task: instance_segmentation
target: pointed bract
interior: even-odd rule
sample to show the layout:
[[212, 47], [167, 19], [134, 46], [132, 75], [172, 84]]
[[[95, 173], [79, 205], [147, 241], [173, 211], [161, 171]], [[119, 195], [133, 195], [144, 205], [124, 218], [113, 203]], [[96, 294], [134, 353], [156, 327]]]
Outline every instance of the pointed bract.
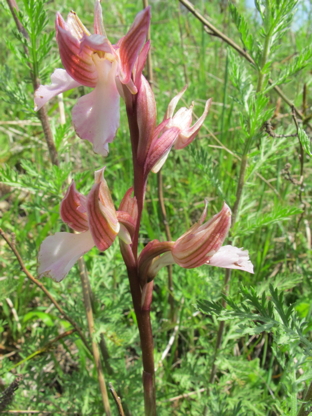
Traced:
[[144, 287], [146, 283], [152, 280], [156, 275], [160, 268], [164, 267], [165, 263], [159, 259], [164, 259], [166, 255], [170, 254], [172, 260], [171, 253], [166, 253], [171, 251], [174, 242], [161, 242], [157, 240], [153, 240], [146, 245], [139, 256], [138, 263], [139, 272], [141, 287]]
[[142, 74], [140, 88], [137, 97], [137, 120], [139, 131], [139, 140], [137, 152], [137, 159], [138, 163], [143, 164], [146, 159], [147, 155], [152, 139], [153, 131], [155, 127], [156, 121], [156, 104], [153, 92], [146, 78]]
[[145, 43], [150, 23], [150, 7], [145, 8], [145, 9], [138, 13], [131, 27], [128, 32], [118, 43], [119, 48], [120, 66], [120, 79], [123, 84], [130, 84], [129, 86], [132, 93], [136, 93], [137, 89], [131, 81], [131, 74], [136, 61], [142, 48]]
[[133, 187], [132, 187], [128, 189], [128, 190], [125, 194], [121, 202], [119, 207], [119, 211], [123, 211], [127, 213], [131, 216], [134, 223], [136, 223], [138, 215], [138, 211], [137, 200], [135, 196], [131, 197], [132, 192], [133, 194]]

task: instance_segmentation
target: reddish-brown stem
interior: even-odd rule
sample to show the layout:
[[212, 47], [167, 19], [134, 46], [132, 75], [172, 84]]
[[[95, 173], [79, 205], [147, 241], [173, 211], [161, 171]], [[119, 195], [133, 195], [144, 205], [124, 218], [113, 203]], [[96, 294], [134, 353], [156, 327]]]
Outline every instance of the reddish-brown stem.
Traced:
[[134, 194], [137, 200], [138, 208], [138, 217], [131, 248], [133, 257], [126, 254], [126, 249], [122, 251], [128, 274], [130, 284], [130, 288], [140, 336], [142, 354], [143, 370], [143, 380], [144, 396], [145, 416], [156, 416], [155, 372], [154, 368], [153, 339], [150, 317], [150, 306], [142, 308], [142, 290], [140, 284], [140, 278], [138, 274], [137, 261], [137, 256], [140, 226], [144, 202], [146, 183], [147, 178], [144, 170], [144, 166], [137, 161], [137, 151], [139, 135], [139, 131], [137, 121], [136, 96], [126, 99], [126, 106], [131, 140], [134, 177]]
[[150, 310], [142, 310], [141, 305], [141, 290], [139, 284], [139, 277], [136, 267], [127, 267], [131, 293], [139, 330], [142, 353], [143, 371], [144, 400], [145, 408], [145, 416], [156, 416], [156, 406], [155, 383], [155, 379], [153, 347], [153, 338], [150, 317]]

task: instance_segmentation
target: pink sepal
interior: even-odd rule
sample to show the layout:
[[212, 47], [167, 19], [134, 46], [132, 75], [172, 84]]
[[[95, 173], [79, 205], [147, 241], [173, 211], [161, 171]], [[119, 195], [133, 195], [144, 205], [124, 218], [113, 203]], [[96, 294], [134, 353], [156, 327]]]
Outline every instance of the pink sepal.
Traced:
[[[69, 75], [80, 84], [94, 88], [96, 86], [98, 79], [97, 69], [92, 58], [93, 51], [87, 47], [81, 49], [81, 38], [79, 36], [85, 36], [85, 34], [79, 33], [79, 26], [78, 27], [76, 36], [73, 35], [73, 30], [71, 31], [60, 14], [58, 12], [56, 19], [56, 35], [62, 62]], [[80, 28], [82, 32], [84, 30]]]
[[35, 104], [35, 111], [37, 111], [51, 99], [59, 94], [77, 87], [83, 85], [76, 81], [63, 69], [56, 69], [51, 76], [51, 85], [40, 85], [39, 87], [35, 92], [34, 98]]
[[106, 34], [103, 22], [102, 12], [102, 8], [100, 2], [100, 0], [96, 0], [95, 2], [94, 9], [94, 33], [106, 36]]
[[63, 199], [60, 206], [60, 213], [62, 220], [70, 226], [73, 230], [80, 232], [89, 230], [87, 215], [86, 210], [86, 202], [87, 198], [76, 190], [74, 180], [69, 187], [64, 198]]
[[98, 58], [98, 65], [102, 71], [101, 75], [95, 88], [92, 92], [80, 98], [72, 111], [72, 118], [74, 126], [78, 136], [93, 143], [93, 148], [95, 152], [105, 156], [108, 154], [108, 144], [112, 142], [115, 136], [119, 123], [119, 96], [115, 81], [115, 64], [112, 65], [109, 61]]
[[152, 301], [153, 289], [154, 283], [155, 282], [151, 281], [147, 283], [146, 283], [143, 288], [142, 290], [141, 297], [141, 309], [145, 311], [150, 311]]
[[90, 250], [95, 245], [92, 237], [90, 231], [79, 234], [72, 234], [64, 232], [59, 232], [52, 236], [46, 238], [41, 245], [39, 252], [38, 259], [39, 264], [38, 273], [39, 277], [46, 276], [50, 277], [59, 283], [67, 274], [71, 268], [81, 256]]
[[171, 252], [176, 263], [185, 268], [194, 268], [205, 264], [221, 247], [231, 225], [231, 209], [224, 203], [222, 210], [206, 223], [203, 225], [204, 217], [206, 213], [207, 204], [199, 222], [193, 225], [190, 230], [180, 237], [174, 244]]
[[160, 170], [164, 163], [179, 133], [179, 127], [172, 127], [167, 130], [158, 138], [153, 140], [150, 147], [148, 155], [146, 159], [145, 172], [147, 173], [152, 170], [155, 174]]
[[89, 36], [91, 34], [88, 30], [83, 24], [77, 15], [74, 11], [72, 11], [68, 14], [66, 22], [65, 22], [60, 13], [56, 13], [56, 25], [58, 25], [64, 29], [65, 29], [69, 31], [71, 35], [79, 41], [80, 40], [85, 36]]
[[198, 133], [201, 127], [204, 122], [210, 108], [212, 102], [211, 98], [206, 102], [204, 111], [202, 115], [196, 122], [193, 126], [185, 129], [182, 129], [174, 145], [175, 149], [182, 149], [189, 145], [194, 139]]
[[153, 131], [155, 127], [156, 121], [156, 104], [153, 92], [148, 82], [145, 77], [141, 74], [141, 85], [137, 97], [137, 120], [139, 131], [139, 140], [137, 152], [137, 159], [138, 163], [143, 164], [146, 159], [147, 154], [152, 140]]
[[185, 107], [180, 108], [174, 116], [173, 118], [169, 119], [169, 122], [168, 122], [166, 127], [169, 128], [175, 126], [179, 128], [181, 133], [186, 130], [191, 126], [192, 120], [192, 115], [194, 103], [193, 105], [193, 102], [189, 109]]
[[185, 92], [187, 88], [187, 84], [170, 102], [168, 106], [167, 110], [164, 117], [164, 120], [172, 118], [176, 107], [179, 101]]
[[128, 32], [118, 43], [119, 48], [120, 64], [120, 79], [123, 84], [128, 84], [131, 80], [131, 76], [134, 65], [143, 46], [145, 42], [147, 35], [150, 23], [150, 6], [138, 13], [131, 27]]
[[103, 176], [100, 178], [104, 171], [104, 169], [96, 172], [95, 175], [96, 182], [89, 194], [87, 200], [87, 207], [89, 226], [92, 235], [95, 243], [99, 250], [103, 251], [112, 245], [120, 229], [120, 225], [117, 219], [116, 213], [109, 189]]
[[249, 258], [248, 251], [229, 245], [220, 248], [206, 263], [212, 266], [241, 270], [250, 273], [254, 274], [253, 265]]
[[135, 64], [134, 71], [134, 83], [137, 89], [139, 90], [141, 85], [141, 77], [143, 69], [145, 65], [149, 50], [150, 50], [150, 41], [147, 41], [143, 47], [139, 55]]

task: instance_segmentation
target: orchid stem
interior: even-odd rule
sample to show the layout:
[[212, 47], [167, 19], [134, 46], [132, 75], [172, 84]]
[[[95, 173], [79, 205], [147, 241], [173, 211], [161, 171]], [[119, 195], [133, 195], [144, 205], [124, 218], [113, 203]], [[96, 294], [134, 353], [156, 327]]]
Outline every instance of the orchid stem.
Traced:
[[136, 267], [127, 267], [131, 292], [139, 330], [142, 351], [143, 371], [144, 402], [145, 406], [145, 416], [156, 416], [156, 404], [155, 381], [155, 370], [153, 350], [153, 338], [150, 317], [150, 310], [143, 310], [141, 306], [141, 290], [139, 284], [138, 285], [139, 278]]

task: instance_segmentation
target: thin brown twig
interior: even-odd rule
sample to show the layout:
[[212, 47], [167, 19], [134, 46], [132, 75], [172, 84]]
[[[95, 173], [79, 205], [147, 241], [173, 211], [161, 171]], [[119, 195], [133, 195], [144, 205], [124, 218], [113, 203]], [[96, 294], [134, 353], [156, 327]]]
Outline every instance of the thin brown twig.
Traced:
[[275, 134], [273, 130], [273, 128], [269, 119], [266, 123], [265, 121], [264, 127], [266, 132], [267, 133], [273, 138], [284, 138], [297, 137], [298, 135], [298, 133], [284, 135], [282, 134]]
[[8, 235], [0, 228], [0, 234], [4, 240], [5, 240], [17, 259], [21, 267], [21, 269], [25, 274], [34, 284], [40, 288], [54, 305], [63, 317], [66, 320], [75, 328], [81, 339], [88, 350], [92, 355], [92, 351], [85, 337], [77, 323], [73, 319], [69, 317], [58, 303], [50, 293], [41, 282], [40, 282], [29, 272], [24, 263], [21, 256], [13, 243], [10, 239]]
[[[225, 146], [222, 143], [215, 135], [215, 134], [210, 131], [204, 124], [203, 126], [207, 131], [209, 134], [222, 148], [223, 149], [236, 158], [240, 161], [241, 161], [241, 157], [236, 154], [230, 150]], [[280, 198], [281, 197], [277, 190], [260, 174], [257, 172], [256, 171], [256, 176], [260, 178], [263, 182], [265, 182], [268, 187], [273, 190], [276, 195]]]
[[119, 416], [125, 416], [121, 402], [121, 398], [118, 396], [112, 384], [113, 383], [109, 383], [109, 388], [115, 402], [116, 403], [119, 414]]
[[8, 405], [13, 401], [15, 391], [17, 390], [22, 379], [22, 375], [18, 375], [15, 379], [9, 386], [8, 388], [7, 388], [1, 393], [0, 398], [0, 410], [1, 412], [5, 410]]
[[83, 295], [89, 332], [91, 338], [92, 350], [97, 372], [98, 380], [101, 393], [102, 400], [106, 416], [111, 416], [111, 412], [109, 402], [104, 375], [101, 362], [99, 348], [98, 343], [94, 339], [94, 321], [89, 288], [89, 281], [87, 272], [84, 261], [81, 257], [78, 261], [79, 268]]
[[176, 401], [184, 398], [188, 398], [199, 393], [201, 393], [207, 391], [207, 388], [201, 388], [201, 389], [191, 392], [179, 395], [169, 399], [166, 401], [171, 402]]
[[301, 222], [305, 214], [306, 209], [307, 205], [303, 199], [302, 194], [303, 196], [304, 188], [303, 184], [304, 178], [304, 151], [303, 146], [299, 137], [299, 130], [298, 119], [297, 121], [294, 105], [292, 108], [292, 114], [295, 125], [296, 126], [299, 145], [300, 151], [300, 157], [299, 155], [300, 163], [300, 169], [299, 190], [299, 195], [298, 195], [300, 203], [302, 204], [303, 210], [300, 216], [299, 217], [296, 227], [296, 234], [297, 234]]
[[[41, 123], [44, 135], [48, 148], [52, 164], [58, 166], [59, 164], [58, 154], [54, 143], [53, 136], [48, 117], [45, 104], [38, 112], [38, 117]], [[16, 25], [19, 32], [28, 40], [29, 36], [26, 30], [20, 22], [16, 13], [16, 3], [12, 0], [7, 0], [8, 5], [11, 13]], [[34, 91], [40, 86], [39, 81], [30, 64], [29, 63], [29, 67], [31, 78], [32, 78]], [[28, 48], [23, 44], [25, 54], [29, 55]]]
[[[180, 328], [180, 319], [178, 319], [176, 324], [173, 330], [173, 332], [169, 339], [168, 343], [164, 351], [163, 352], [161, 357], [156, 366], [155, 371], [160, 367], [162, 363], [165, 359], [169, 352], [172, 346], [173, 345]], [[182, 298], [181, 305], [185, 304], [184, 303], [184, 298]]]
[[[242, 48], [234, 42], [231, 38], [227, 37], [224, 33], [219, 30], [200, 14], [188, 0], [179, 0], [181, 4], [182, 4], [201, 22], [204, 26], [204, 28], [210, 36], [211, 34], [207, 29], [207, 28], [216, 36], [223, 40], [223, 41], [229, 45], [234, 49], [250, 63], [255, 67], [256, 64], [252, 57]], [[273, 88], [278, 95], [291, 107], [294, 105], [291, 101], [276, 84]], [[297, 116], [301, 119], [303, 119], [302, 113], [294, 106], [294, 110]], [[269, 84], [274, 86], [274, 81], [271, 79], [268, 80]]]
[[66, 337], [73, 334], [77, 330], [75, 329], [71, 329], [60, 334], [38, 350], [37, 350], [28, 356], [11, 367], [8, 371], [10, 372], [21, 365], [37, 356], [46, 352], [50, 350], [53, 344]]

